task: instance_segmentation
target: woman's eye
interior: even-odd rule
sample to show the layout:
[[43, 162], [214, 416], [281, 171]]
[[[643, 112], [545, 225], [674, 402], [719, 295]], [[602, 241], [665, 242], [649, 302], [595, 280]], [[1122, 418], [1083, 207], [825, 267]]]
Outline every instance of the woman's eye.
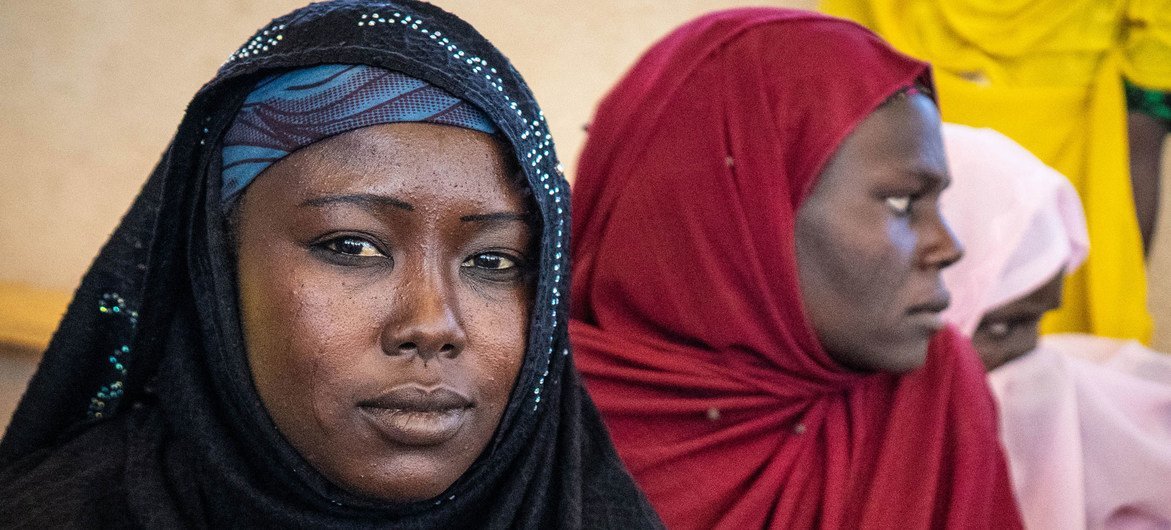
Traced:
[[901, 195], [899, 196], [886, 197], [885, 201], [888, 207], [897, 215], [903, 216], [909, 214], [911, 210], [912, 200], [912, 196], [908, 195]]
[[509, 270], [517, 267], [517, 262], [511, 258], [500, 254], [492, 253], [482, 253], [471, 257], [461, 264], [463, 267], [484, 269], [491, 270]]
[[1034, 328], [1039, 322], [1039, 317], [1035, 318], [1024, 317], [1026, 318], [1019, 318], [989, 321], [981, 323], [979, 327], [990, 337], [999, 340], [1005, 339], [1018, 332], [1025, 332]]
[[361, 238], [355, 237], [341, 237], [326, 242], [323, 246], [327, 249], [340, 254], [358, 257], [384, 257], [385, 255], [371, 242]]
[[1013, 326], [1011, 322], [1005, 321], [996, 321], [985, 324], [984, 327], [988, 335], [996, 339], [1002, 339], [1008, 336], [1013, 331]]

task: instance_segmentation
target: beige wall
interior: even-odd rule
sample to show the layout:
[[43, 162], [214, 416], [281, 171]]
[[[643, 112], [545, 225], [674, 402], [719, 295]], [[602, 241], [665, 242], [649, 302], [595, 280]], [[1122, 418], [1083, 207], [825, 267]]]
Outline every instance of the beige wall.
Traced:
[[[16, 281], [53, 289], [72, 289], [144, 180], [177, 125], [188, 99], [238, 44], [269, 19], [301, 4], [306, 0], [202, 0], [194, 2], [146, 0], [0, 0], [0, 274], [0, 281]], [[563, 158], [572, 171], [583, 137], [582, 127], [600, 96], [647, 45], [672, 27], [704, 11], [736, 5], [759, 4], [763, 0], [437, 0], [441, 5], [469, 20], [509, 55], [528, 79], [545, 109]], [[1171, 215], [1166, 215], [1152, 263], [1152, 304], [1162, 325], [1157, 344], [1171, 350], [1171, 242]], [[772, 4], [811, 8], [814, 0], [772, 0]]]

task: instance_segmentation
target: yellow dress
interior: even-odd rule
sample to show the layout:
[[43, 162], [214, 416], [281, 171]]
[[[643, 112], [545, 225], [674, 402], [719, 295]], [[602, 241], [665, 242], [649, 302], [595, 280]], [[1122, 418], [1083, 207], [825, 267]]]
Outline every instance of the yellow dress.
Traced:
[[1141, 240], [1130, 185], [1123, 76], [1146, 89], [1171, 90], [1171, 0], [824, 0], [820, 0], [824, 12], [863, 23], [904, 52], [932, 62], [944, 121], [993, 128], [1011, 137], [1072, 180], [1083, 198], [1092, 245], [1087, 263], [1066, 281], [1062, 309], [1049, 314], [1042, 324], [1044, 332], [1079, 332], [1149, 341], [1153, 326], [1146, 304], [1146, 281]]

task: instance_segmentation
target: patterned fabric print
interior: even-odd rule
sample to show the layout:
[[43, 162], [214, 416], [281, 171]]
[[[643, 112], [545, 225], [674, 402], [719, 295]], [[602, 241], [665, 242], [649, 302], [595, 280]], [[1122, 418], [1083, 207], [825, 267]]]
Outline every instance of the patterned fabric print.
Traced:
[[498, 131], [491, 121], [476, 108], [421, 80], [395, 72], [363, 65], [322, 65], [274, 75], [259, 82], [247, 98], [225, 137], [223, 152], [222, 203], [227, 206], [263, 170], [294, 151], [324, 138], [371, 125], [406, 122], [424, 122], [457, 126], [492, 134]]
[[1154, 90], [1146, 89], [1125, 81], [1125, 87], [1128, 111], [1144, 113], [1163, 122], [1166, 126], [1171, 127], [1171, 93]]

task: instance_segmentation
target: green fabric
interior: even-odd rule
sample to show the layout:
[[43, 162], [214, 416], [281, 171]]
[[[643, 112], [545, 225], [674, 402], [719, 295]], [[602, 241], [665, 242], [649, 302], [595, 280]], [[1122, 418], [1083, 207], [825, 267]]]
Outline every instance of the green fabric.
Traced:
[[1171, 127], [1171, 92], [1148, 89], [1136, 85], [1124, 79], [1127, 104], [1128, 110], [1134, 112], [1141, 112], [1162, 121]]

